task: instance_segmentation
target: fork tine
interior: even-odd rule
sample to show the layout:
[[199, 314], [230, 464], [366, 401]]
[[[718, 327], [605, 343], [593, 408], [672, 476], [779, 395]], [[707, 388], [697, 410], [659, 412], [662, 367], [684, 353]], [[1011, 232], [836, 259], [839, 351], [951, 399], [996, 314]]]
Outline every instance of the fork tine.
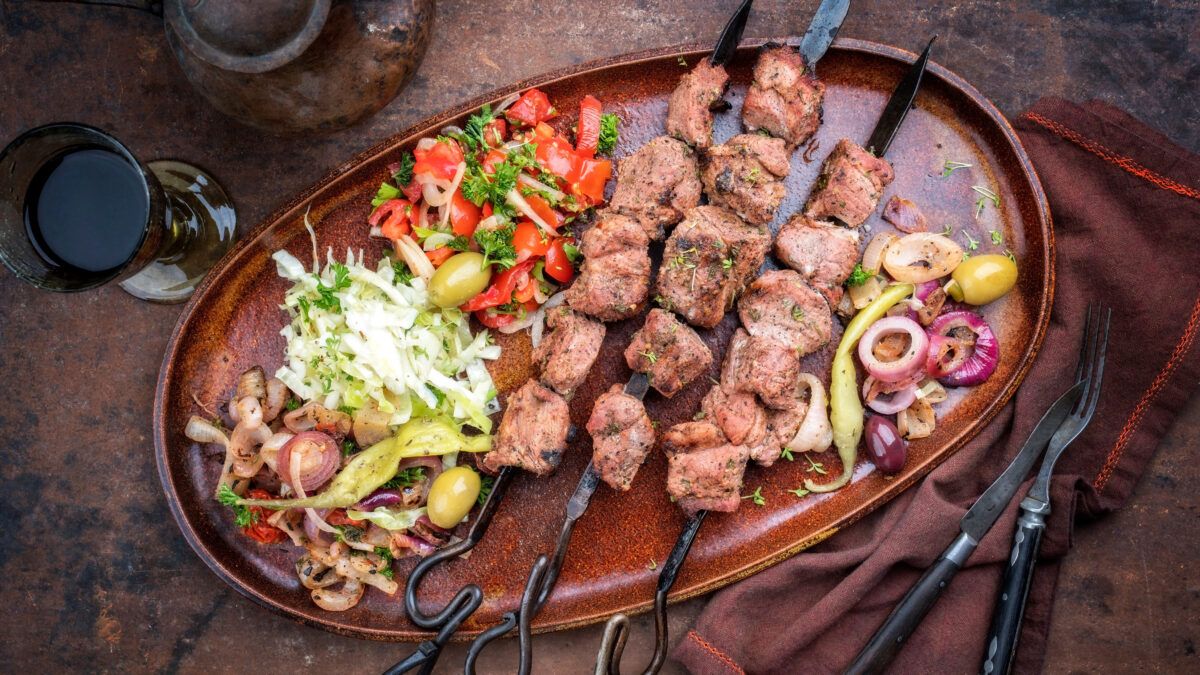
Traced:
[[1081, 355], [1082, 359], [1079, 369], [1084, 370], [1082, 380], [1084, 384], [1084, 388], [1071, 413], [1074, 416], [1078, 416], [1085, 408], [1089, 399], [1089, 395], [1093, 389], [1093, 373], [1095, 366], [1095, 354], [1098, 343], [1099, 321], [1099, 310], [1093, 315], [1091, 303], [1089, 308], [1084, 338], [1084, 351]]
[[[1108, 334], [1111, 320], [1111, 308], [1103, 312], [1104, 328], [1098, 337], [1099, 343], [1097, 351], [1095, 380], [1092, 382], [1091, 395], [1082, 418], [1084, 424], [1088, 423], [1097, 406], [1103, 377]], [[1100, 316], [1098, 311], [1098, 321]]]
[[1089, 301], [1085, 322], [1085, 330], [1084, 337], [1081, 343], [1079, 355], [1077, 361], [1077, 365], [1075, 377], [1075, 383], [1082, 381], [1084, 368], [1089, 355], [1088, 342], [1089, 332], [1092, 322], [1092, 315], [1093, 303]]

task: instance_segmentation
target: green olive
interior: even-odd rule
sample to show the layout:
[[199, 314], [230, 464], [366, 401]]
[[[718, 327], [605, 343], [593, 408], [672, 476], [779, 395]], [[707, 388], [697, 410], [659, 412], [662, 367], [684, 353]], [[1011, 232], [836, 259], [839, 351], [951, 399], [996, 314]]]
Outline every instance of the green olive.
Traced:
[[444, 308], [456, 307], [482, 292], [487, 286], [491, 277], [490, 266], [484, 267], [484, 255], [474, 252], [463, 252], [450, 257], [434, 272], [429, 285], [430, 300], [435, 304]]
[[994, 301], [1005, 295], [1014, 287], [1018, 273], [1016, 263], [1005, 255], [987, 254], [970, 257], [953, 270], [951, 283], [947, 285], [946, 292], [957, 301], [964, 301], [973, 305], [983, 305]]
[[461, 522], [475, 504], [481, 489], [481, 479], [475, 471], [465, 466], [458, 466], [445, 471], [436, 478], [430, 488], [427, 503], [427, 513], [431, 521], [440, 528], [451, 529]]

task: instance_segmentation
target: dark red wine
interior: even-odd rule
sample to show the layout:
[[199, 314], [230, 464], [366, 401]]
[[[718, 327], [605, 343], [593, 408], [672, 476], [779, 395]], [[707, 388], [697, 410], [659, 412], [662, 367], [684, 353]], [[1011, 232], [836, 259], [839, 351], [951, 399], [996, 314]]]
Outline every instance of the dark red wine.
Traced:
[[135, 256], [146, 232], [149, 213], [149, 198], [145, 180], [139, 168], [117, 153], [103, 149], [90, 147], [67, 152], [42, 167], [28, 188], [25, 201], [25, 223], [28, 234], [39, 254], [50, 265], [89, 272], [105, 272], [122, 267]]

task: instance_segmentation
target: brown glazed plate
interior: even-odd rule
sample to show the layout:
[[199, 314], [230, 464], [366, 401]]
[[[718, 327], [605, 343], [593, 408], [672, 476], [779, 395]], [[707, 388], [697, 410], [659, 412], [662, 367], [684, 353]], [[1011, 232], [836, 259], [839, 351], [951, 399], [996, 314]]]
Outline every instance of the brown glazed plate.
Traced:
[[[182, 432], [196, 403], [228, 401], [240, 371], [257, 364], [272, 373], [282, 362], [286, 316], [279, 308], [286, 287], [269, 255], [283, 247], [304, 261], [312, 258], [303, 218], [308, 210], [322, 253], [331, 246], [340, 259], [349, 246], [373, 259], [384, 254], [384, 242], [368, 238], [366, 223], [372, 197], [400, 150], [510, 93], [535, 86], [544, 90], [570, 123], [584, 94], [593, 94], [622, 119], [618, 159], [663, 132], [667, 98], [685, 69], [707, 53], [704, 47], [685, 46], [614, 57], [521, 82], [414, 125], [358, 156], [285, 205], [243, 239], [207, 277], [181, 315], [170, 341], [159, 378], [154, 422], [157, 463], [166, 497], [188, 543], [220, 578], [267, 608], [302, 622], [339, 633], [374, 639], [413, 640], [425, 635], [406, 618], [401, 591], [392, 597], [371, 588], [354, 609], [338, 614], [316, 608], [293, 570], [300, 551], [290, 545], [262, 546], [236, 531], [229, 512], [211, 498], [221, 464], [212, 449], [189, 441]], [[976, 89], [936, 63], [930, 63], [920, 94], [888, 154], [898, 176], [883, 197], [898, 195], [918, 203], [935, 231], [950, 224], [960, 244], [979, 241], [978, 253], [1012, 251], [1021, 270], [1016, 290], [984, 310], [1001, 343], [1002, 360], [995, 374], [982, 386], [956, 391], [939, 407], [938, 427], [931, 437], [913, 442], [903, 473], [886, 478], [860, 458], [851, 485], [831, 494], [797, 497], [787, 492], [814, 475], [804, 457], [746, 470], [744, 493], [762, 487], [763, 507], [746, 501], [735, 514], [713, 514], [702, 528], [671, 595], [674, 601], [717, 589], [799, 553], [887, 502], [942, 462], [978, 432], [1013, 394], [1034, 358], [1048, 323], [1053, 283], [1053, 243], [1046, 200], [1028, 158], [1007, 121]], [[601, 486], [575, 531], [556, 590], [532, 626], [540, 632], [601, 621], [614, 613], [649, 609], [658, 572], [685, 521], [664, 491], [666, 459], [656, 450], [625, 495]], [[535, 556], [552, 550], [568, 498], [591, 455], [589, 436], [579, 432], [554, 477], [517, 476], [485, 537], [467, 560], [454, 560], [429, 573], [419, 593], [426, 612], [441, 608], [463, 584], [476, 583], [484, 590], [484, 604], [462, 627], [462, 636], [476, 634], [516, 607]], [[901, 49], [840, 38], [819, 64], [818, 73], [829, 89], [811, 163], [795, 152], [787, 195], [773, 230], [805, 201], [822, 159], [841, 137], [865, 141], [890, 93], [915, 56]], [[571, 403], [571, 421], [582, 430], [596, 396], [630, 375], [621, 353], [641, 318], [612, 324], [590, 379]], [[742, 47], [731, 65], [730, 111], [717, 116], [716, 139], [721, 142], [739, 131], [741, 101], [751, 77], [757, 43]], [[499, 391], [508, 392], [532, 375], [528, 334], [501, 337], [503, 357], [491, 366]], [[692, 417], [710, 384], [702, 377], [670, 401], [651, 391], [645, 403], [650, 416], [664, 428]], [[714, 377], [737, 318], [731, 312], [715, 330], [700, 332], [717, 357], [711, 369]], [[832, 346], [807, 358], [808, 369], [827, 380]], [[977, 218], [975, 185], [987, 186], [1000, 196], [1000, 206], [986, 205]], [[835, 452], [814, 456], [831, 478], [842, 471]], [[974, 165], [942, 178], [946, 159]], [[410, 558], [397, 563], [396, 579], [402, 581], [415, 563]], [[876, 213], [863, 242], [885, 225]], [[1003, 244], [992, 244], [992, 230], [1002, 233]]]

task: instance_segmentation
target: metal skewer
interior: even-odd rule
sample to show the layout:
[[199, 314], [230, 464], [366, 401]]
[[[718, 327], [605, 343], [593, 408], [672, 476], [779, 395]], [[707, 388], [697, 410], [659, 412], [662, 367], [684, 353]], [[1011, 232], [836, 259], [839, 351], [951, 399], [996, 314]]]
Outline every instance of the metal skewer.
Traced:
[[[590, 460], [566, 507], [566, 517], [560, 530], [552, 556], [541, 554], [536, 558], [523, 593], [521, 605], [518, 610], [508, 612], [504, 615], [501, 623], [485, 631], [474, 640], [469, 650], [464, 671], [469, 675], [474, 675], [475, 664], [482, 650], [493, 641], [517, 628], [520, 644], [520, 663], [517, 672], [521, 675], [528, 675], [532, 664], [531, 645], [531, 621], [544, 605], [556, 585], [576, 523], [585, 513], [600, 482], [600, 477]], [[649, 379], [644, 373], [634, 373], [625, 386], [624, 393], [642, 401], [649, 388]]]

